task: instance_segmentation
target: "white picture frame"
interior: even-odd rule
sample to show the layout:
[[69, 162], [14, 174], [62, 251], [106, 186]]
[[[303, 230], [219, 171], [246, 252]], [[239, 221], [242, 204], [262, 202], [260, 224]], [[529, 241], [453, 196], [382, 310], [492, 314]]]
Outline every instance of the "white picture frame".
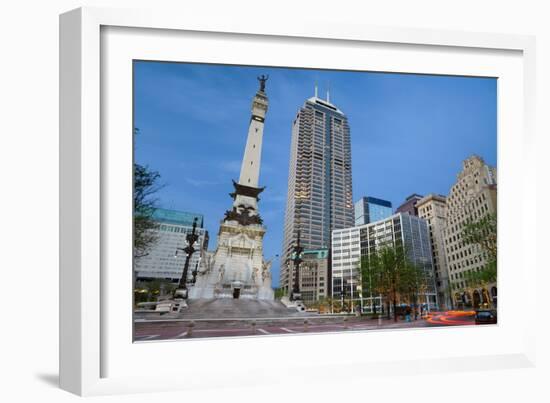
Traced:
[[[301, 380], [327, 378], [327, 367], [339, 370], [331, 373], [394, 374], [526, 367], [534, 365], [534, 313], [525, 312], [522, 321], [511, 320], [517, 311], [512, 298], [534, 303], [536, 296], [531, 287], [511, 294], [512, 286], [519, 289], [536, 275], [537, 265], [525, 233], [535, 233], [535, 211], [522, 204], [509, 202], [515, 190], [534, 186], [535, 161], [529, 158], [533, 148], [534, 62], [534, 38], [528, 36], [361, 26], [325, 22], [283, 25], [267, 19], [210, 19], [159, 11], [82, 8], [60, 15], [60, 387], [80, 395], [145, 392], [234, 385], [242, 386], [274, 382], [294, 382], [294, 372], [302, 370]], [[313, 46], [360, 55], [347, 58], [347, 68], [439, 74], [463, 74], [499, 76], [499, 326], [482, 328], [449, 328], [369, 333], [369, 342], [388, 347], [399, 340], [421, 346], [439, 342], [450, 347], [435, 352], [380, 348], [366, 352], [358, 348], [367, 333], [310, 335], [135, 344], [131, 344], [131, 315], [126, 308], [132, 295], [112, 292], [128, 283], [131, 267], [127, 267], [129, 255], [111, 246], [119, 241], [127, 247], [131, 239], [130, 215], [111, 213], [131, 207], [123, 196], [131, 189], [129, 164], [113, 165], [112, 154], [116, 151], [126, 163], [132, 151], [128, 147], [132, 123], [126, 119], [131, 105], [131, 88], [124, 78], [131, 58], [267, 65], [290, 65], [288, 59]], [[136, 352], [149, 363], [155, 362], [162, 369], [155, 374], [133, 371], [132, 354]], [[345, 68], [311, 56], [298, 62], [301, 67]], [[215, 360], [229, 351], [239, 351], [240, 365]], [[337, 345], [339, 355], [317, 356], [314, 352]], [[246, 54], [244, 49], [271, 47], [272, 53]], [[188, 49], [176, 49], [187, 57], [170, 54], [181, 40], [187, 40]], [[273, 361], [282, 351], [295, 352], [282, 364]], [[471, 341], [493, 342], [485, 351]], [[108, 270], [115, 261], [129, 270]], [[399, 70], [399, 59], [408, 56], [408, 65]], [[377, 56], [367, 64], [361, 57], [368, 54]], [[126, 131], [129, 135], [113, 136], [113, 129]], [[519, 267], [522, 271], [513, 278], [506, 274]], [[193, 362], [193, 377], [190, 368], [180, 364]], [[514, 209], [520, 220], [511, 219]]]

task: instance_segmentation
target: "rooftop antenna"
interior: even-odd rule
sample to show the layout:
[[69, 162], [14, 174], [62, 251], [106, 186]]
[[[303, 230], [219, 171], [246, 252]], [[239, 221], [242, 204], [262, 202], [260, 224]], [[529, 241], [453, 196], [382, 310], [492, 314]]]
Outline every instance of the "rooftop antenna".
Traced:
[[315, 83], [315, 98], [319, 97], [318, 96], [318, 86], [316, 81]]
[[327, 103], [330, 103], [330, 81], [327, 85], [327, 94], [326, 99]]

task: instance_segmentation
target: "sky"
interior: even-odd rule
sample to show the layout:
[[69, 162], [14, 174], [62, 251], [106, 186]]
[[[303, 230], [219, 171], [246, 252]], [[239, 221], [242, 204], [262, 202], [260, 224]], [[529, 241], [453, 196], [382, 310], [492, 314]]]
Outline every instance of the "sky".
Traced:
[[232, 179], [238, 180], [241, 162], [247, 137], [252, 100], [259, 86], [256, 76], [269, 74], [266, 85], [269, 107], [265, 122], [259, 186], [266, 186], [259, 203], [259, 212], [267, 229], [264, 241], [264, 258], [273, 259], [272, 274], [274, 287], [279, 283], [279, 262], [276, 256], [281, 253], [288, 178], [291, 126], [297, 112], [307, 99], [313, 96], [316, 82], [320, 98], [326, 98], [326, 91], [330, 89], [330, 101], [346, 114], [350, 126], [354, 202], [365, 195], [390, 200], [395, 210], [411, 193], [425, 194], [432, 193], [447, 195], [461, 169], [463, 160], [474, 153], [482, 157], [489, 165], [497, 166], [497, 79], [489, 78], [342, 71], [136, 61], [134, 65], [134, 127], [139, 129], [135, 139], [135, 161], [160, 173], [160, 182], [163, 186], [156, 196], [159, 207], [204, 214], [206, 228], [210, 234], [210, 249], [215, 249], [220, 220], [231, 206]]

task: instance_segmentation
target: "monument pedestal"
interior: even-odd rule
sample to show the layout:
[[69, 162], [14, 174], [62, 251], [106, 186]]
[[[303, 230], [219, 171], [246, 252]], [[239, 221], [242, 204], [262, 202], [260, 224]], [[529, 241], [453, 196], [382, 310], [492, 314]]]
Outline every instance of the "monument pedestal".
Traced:
[[198, 274], [196, 283], [189, 291], [189, 298], [195, 299], [200, 298], [204, 299], [217, 298], [249, 299], [274, 300], [274, 293], [271, 287], [271, 274], [270, 270], [271, 262], [265, 262], [263, 258], [263, 237], [265, 233], [265, 228], [258, 224], [243, 225], [236, 221], [223, 221], [220, 226], [218, 237], [218, 244], [215, 254], [206, 257], [203, 268]]

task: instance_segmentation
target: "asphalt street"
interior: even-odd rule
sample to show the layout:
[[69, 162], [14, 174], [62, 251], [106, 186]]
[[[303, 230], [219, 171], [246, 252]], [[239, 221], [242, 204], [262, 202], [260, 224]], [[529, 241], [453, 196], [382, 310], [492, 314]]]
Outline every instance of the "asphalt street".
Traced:
[[183, 319], [175, 320], [136, 320], [134, 326], [135, 342], [144, 342], [167, 340], [245, 336], [277, 335], [310, 333], [361, 331], [442, 326], [474, 325], [473, 312], [452, 311], [434, 312], [420, 319], [408, 322], [400, 318], [396, 323], [393, 319], [371, 319], [353, 316], [345, 317], [323, 317], [284, 319], [271, 318], [250, 320], [237, 320], [233, 319], [223, 320], [187, 320]]

